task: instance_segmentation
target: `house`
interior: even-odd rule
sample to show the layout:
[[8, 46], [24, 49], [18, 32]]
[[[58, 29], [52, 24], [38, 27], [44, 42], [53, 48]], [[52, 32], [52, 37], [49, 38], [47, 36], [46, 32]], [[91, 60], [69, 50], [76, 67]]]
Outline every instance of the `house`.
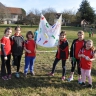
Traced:
[[85, 30], [86, 32], [87, 28], [88, 24], [89, 26], [89, 22], [84, 19], [82, 20], [81, 21], [81, 26], [84, 32]]
[[21, 8], [12, 7], [8, 7], [4, 6], [1, 2], [0, 4], [0, 12], [1, 16], [0, 14], [0, 20], [2, 20], [2, 23], [5, 24], [11, 24], [17, 22], [17, 21], [22, 19], [25, 13], [26, 16], [26, 14], [25, 10]]
[[89, 25], [89, 22], [84, 19], [84, 20], [81, 21], [81, 26], [84, 26]]
[[[9, 23], [14, 23], [20, 19], [19, 17], [22, 16], [22, 9], [20, 8], [11, 7], [7, 7], [6, 7], [8, 11], [9, 9], [10, 15], [11, 15], [9, 19], [7, 17], [8, 20], [5, 21], [5, 23], [11, 24]], [[7, 21], [8, 22], [6, 22], [6, 21]]]

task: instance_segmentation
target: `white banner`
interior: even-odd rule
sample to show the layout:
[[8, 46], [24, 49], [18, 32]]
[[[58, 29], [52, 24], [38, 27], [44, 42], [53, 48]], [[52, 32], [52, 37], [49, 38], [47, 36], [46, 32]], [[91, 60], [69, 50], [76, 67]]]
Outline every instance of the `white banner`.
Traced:
[[41, 46], [46, 47], [54, 47], [58, 44], [59, 36], [61, 29], [62, 15], [61, 15], [54, 25], [51, 26], [51, 24], [50, 26], [46, 19], [43, 15], [41, 15], [39, 27], [37, 38], [36, 43]]

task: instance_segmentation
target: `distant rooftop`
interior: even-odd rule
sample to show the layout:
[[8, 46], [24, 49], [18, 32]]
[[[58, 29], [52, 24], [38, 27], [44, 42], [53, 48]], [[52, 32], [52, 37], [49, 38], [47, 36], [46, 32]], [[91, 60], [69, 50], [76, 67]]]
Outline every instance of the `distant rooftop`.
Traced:
[[12, 14], [22, 14], [22, 12], [21, 8], [10, 7], [6, 7], [10, 12]]
[[3, 11], [1, 10], [6, 11], [7, 9], [8, 14], [10, 12], [12, 14], [22, 14], [22, 8], [11, 7], [7, 7], [5, 6], [0, 2], [0, 10]]

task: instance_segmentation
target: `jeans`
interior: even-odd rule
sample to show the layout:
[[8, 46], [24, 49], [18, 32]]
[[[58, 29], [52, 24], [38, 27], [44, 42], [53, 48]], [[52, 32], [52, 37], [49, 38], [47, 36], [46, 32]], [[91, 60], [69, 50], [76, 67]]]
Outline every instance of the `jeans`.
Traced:
[[29, 68], [31, 73], [32, 73], [34, 69], [34, 67], [35, 57], [33, 57], [25, 56], [25, 62], [24, 73], [27, 74], [28, 70]]

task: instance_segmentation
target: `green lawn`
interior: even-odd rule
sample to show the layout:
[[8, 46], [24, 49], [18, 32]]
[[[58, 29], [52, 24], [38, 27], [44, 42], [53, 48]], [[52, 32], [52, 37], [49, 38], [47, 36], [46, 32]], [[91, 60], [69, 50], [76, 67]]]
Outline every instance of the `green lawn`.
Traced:
[[[16, 70], [16, 68], [12, 66], [12, 79], [7, 81], [2, 81], [4, 80], [0, 79], [0, 96], [96, 96], [96, 71], [96, 59], [93, 63], [92, 73], [93, 85], [93, 89], [91, 90], [87, 88], [81, 87], [77, 82], [77, 70], [75, 71], [74, 80], [72, 82], [68, 82], [67, 79], [69, 77], [70, 73], [71, 64], [69, 60], [67, 60], [66, 67], [66, 79], [63, 83], [61, 80], [62, 72], [61, 64], [61, 60], [58, 64], [56, 68], [55, 75], [54, 77], [50, 77], [48, 76], [48, 72], [50, 72], [52, 67], [52, 64], [54, 60], [55, 56], [55, 52], [37, 52], [37, 54], [34, 69], [36, 75], [35, 76], [31, 76], [29, 73], [27, 78], [25, 78], [23, 77], [24, 61], [24, 54], [22, 57], [20, 73], [21, 77], [19, 79], [15, 78], [14, 74]], [[80, 27], [62, 27], [62, 30], [66, 30], [67, 34], [67, 38], [71, 46], [71, 42], [72, 44], [73, 39], [77, 38], [77, 34], [78, 30], [82, 30], [81, 29]], [[34, 32], [37, 27], [27, 27], [22, 26], [22, 34], [25, 38], [25, 35], [28, 30], [32, 30]], [[56, 48], [45, 48], [38, 46], [37, 51], [44, 50], [56, 50]], [[3, 35], [4, 29], [7, 28], [3, 26], [3, 28], [1, 25], [0, 30], [0, 39]], [[96, 48], [96, 34], [94, 34], [94, 37], [89, 38], [92, 39], [94, 41], [94, 45]], [[85, 39], [89, 39], [88, 34], [89, 33], [85, 32]], [[14, 34], [14, 30], [13, 28], [13, 32]], [[93, 31], [96, 32], [96, 30]], [[14, 29], [14, 26], [13, 27]]]

